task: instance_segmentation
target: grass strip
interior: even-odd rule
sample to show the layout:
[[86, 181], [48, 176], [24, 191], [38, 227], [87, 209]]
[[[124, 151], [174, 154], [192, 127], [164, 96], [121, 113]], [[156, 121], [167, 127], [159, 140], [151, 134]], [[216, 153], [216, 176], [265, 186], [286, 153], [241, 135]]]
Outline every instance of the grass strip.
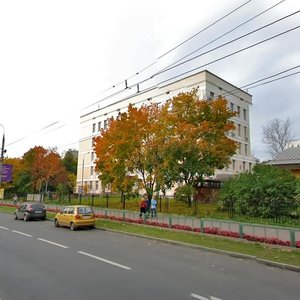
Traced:
[[109, 220], [98, 219], [96, 225], [99, 227], [106, 229], [118, 230], [118, 231], [136, 234], [144, 236], [164, 239], [181, 242], [194, 245], [232, 252], [254, 256], [258, 258], [273, 261], [279, 263], [292, 265], [300, 267], [300, 251], [290, 248], [276, 247], [265, 244], [250, 242], [242, 240], [236, 240], [214, 236], [208, 236], [203, 234], [188, 232], [182, 232], [175, 230], [171, 230], [163, 228], [159, 228], [113, 221]]

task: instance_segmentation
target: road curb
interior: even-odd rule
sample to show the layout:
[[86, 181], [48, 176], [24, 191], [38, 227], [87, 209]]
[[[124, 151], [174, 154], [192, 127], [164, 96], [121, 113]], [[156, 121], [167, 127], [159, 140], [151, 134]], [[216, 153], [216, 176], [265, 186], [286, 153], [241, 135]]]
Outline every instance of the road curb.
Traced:
[[300, 273], [300, 267], [276, 262], [258, 258], [258, 257], [240, 253], [223, 250], [208, 247], [190, 244], [182, 242], [170, 240], [154, 237], [127, 232], [122, 231], [118, 230], [105, 228], [101, 227], [96, 227], [97, 229], [112, 232], [129, 235], [150, 240], [160, 241], [161, 242], [169, 244], [181, 246], [194, 249], [202, 250], [228, 256], [238, 258], [256, 261], [257, 263], [264, 264], [264, 265], [278, 268], [291, 271], [298, 272]]

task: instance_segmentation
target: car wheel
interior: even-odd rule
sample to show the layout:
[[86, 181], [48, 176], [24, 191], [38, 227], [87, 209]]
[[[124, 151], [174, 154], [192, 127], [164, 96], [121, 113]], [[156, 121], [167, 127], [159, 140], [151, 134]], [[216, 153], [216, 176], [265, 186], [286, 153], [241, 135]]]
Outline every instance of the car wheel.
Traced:
[[29, 217], [26, 213], [24, 216], [24, 220], [26, 223], [29, 219]]
[[18, 220], [17, 214], [15, 212], [14, 214], [14, 219], [17, 220]]
[[72, 221], [70, 224], [70, 230], [73, 231], [76, 229], [75, 225]]
[[59, 227], [59, 223], [57, 219], [55, 219], [54, 223], [55, 227]]

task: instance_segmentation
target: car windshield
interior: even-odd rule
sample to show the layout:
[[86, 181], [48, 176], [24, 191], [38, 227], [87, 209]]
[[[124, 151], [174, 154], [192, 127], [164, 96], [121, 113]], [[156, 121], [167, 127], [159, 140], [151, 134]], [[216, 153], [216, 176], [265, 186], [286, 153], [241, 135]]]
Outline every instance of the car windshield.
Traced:
[[80, 214], [92, 214], [93, 212], [92, 208], [90, 207], [80, 207], [77, 209], [79, 215]]
[[45, 206], [42, 204], [36, 204], [32, 205], [32, 208], [36, 210], [37, 209], [45, 209]]

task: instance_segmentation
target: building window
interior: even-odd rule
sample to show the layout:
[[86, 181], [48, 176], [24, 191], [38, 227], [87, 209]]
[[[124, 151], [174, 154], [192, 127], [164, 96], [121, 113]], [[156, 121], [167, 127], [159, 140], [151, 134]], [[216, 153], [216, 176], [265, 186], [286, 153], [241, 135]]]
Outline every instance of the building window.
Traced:
[[246, 126], [244, 126], [244, 136], [246, 141], [248, 141], [248, 130]]
[[245, 144], [245, 155], [248, 155], [248, 146], [249, 145]]
[[230, 105], [230, 109], [233, 113], [234, 109], [234, 103], [231, 102]]
[[245, 122], [247, 119], [247, 113], [246, 109], [243, 109], [243, 114]]
[[238, 124], [238, 135], [241, 136], [241, 124]]
[[89, 189], [92, 190], [93, 188], [93, 182], [91, 180], [89, 183]]
[[93, 134], [96, 130], [96, 125], [95, 122], [92, 126]]
[[240, 106], [237, 106], [237, 112], [239, 119], [240, 117], [240, 115], [241, 111]]
[[95, 190], [98, 190], [99, 186], [99, 182], [97, 180], [95, 183]]
[[95, 153], [93, 152], [91, 152], [91, 161], [93, 162], [95, 157]]
[[236, 168], [236, 164], [235, 160], [232, 160], [232, 168], [234, 172]]
[[93, 176], [94, 172], [94, 167], [92, 165], [90, 168], [90, 175]]
[[102, 121], [98, 122], [98, 131], [102, 130], [101, 129], [101, 122]]
[[247, 171], [246, 170], [246, 163], [247, 162], [243, 161], [243, 172]]
[[107, 120], [104, 120], [104, 129], [107, 129]]
[[252, 169], [252, 163], [249, 163], [249, 171], [253, 170]]

